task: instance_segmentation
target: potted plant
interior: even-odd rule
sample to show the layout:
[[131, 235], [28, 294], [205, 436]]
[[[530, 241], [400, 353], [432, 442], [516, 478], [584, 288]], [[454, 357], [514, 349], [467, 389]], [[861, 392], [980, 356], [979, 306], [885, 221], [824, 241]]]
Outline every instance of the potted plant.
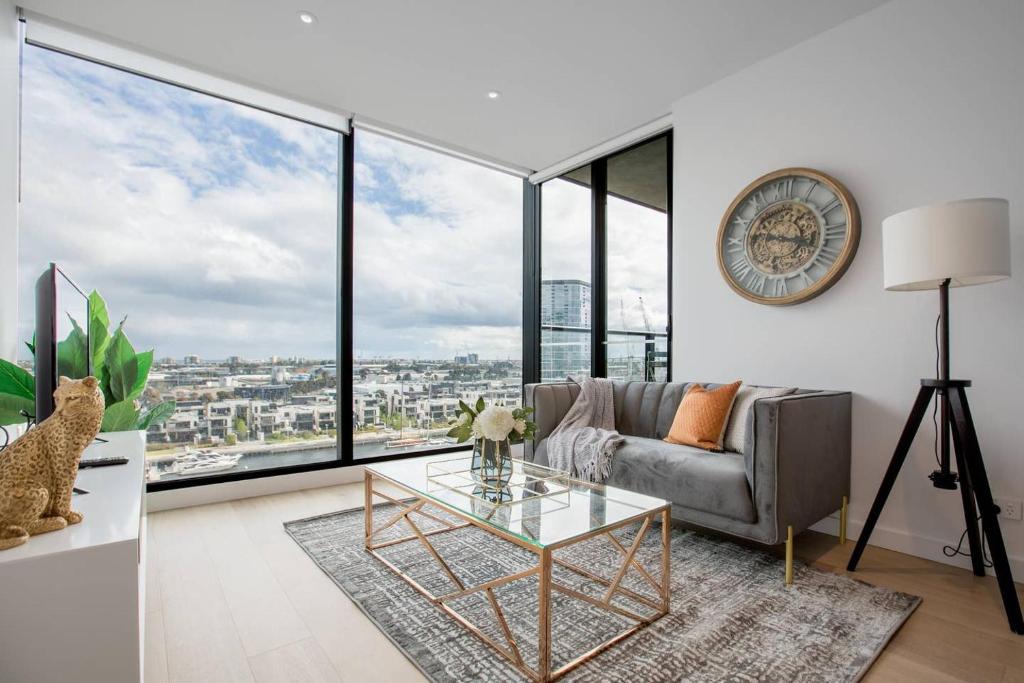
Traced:
[[484, 399], [480, 396], [473, 407], [459, 400], [459, 415], [447, 435], [462, 443], [473, 437], [474, 447], [471, 470], [475, 479], [487, 488], [503, 488], [508, 482], [512, 474], [511, 444], [518, 444], [535, 436], [536, 424], [529, 419], [534, 409], [529, 407], [509, 408], [499, 404], [486, 405]]
[[[58, 342], [57, 351], [60, 367], [66, 368], [69, 375], [79, 379], [87, 374], [88, 364], [85, 360], [91, 356], [93, 373], [99, 381], [105, 400], [105, 409], [101, 431], [106, 432], [147, 429], [152, 425], [166, 421], [175, 410], [175, 401], [162, 401], [146, 407], [142, 406], [142, 395], [147, 383], [153, 359], [153, 350], [137, 353], [124, 332], [125, 317], [111, 333], [110, 322], [105, 300], [94, 290], [89, 296], [88, 338], [79, 323], [72, 318], [72, 331], [65, 340]], [[25, 421], [22, 411], [34, 412], [35, 384], [31, 375], [16, 364], [0, 359], [0, 425], [16, 424]], [[35, 354], [34, 343], [25, 343], [30, 351]]]

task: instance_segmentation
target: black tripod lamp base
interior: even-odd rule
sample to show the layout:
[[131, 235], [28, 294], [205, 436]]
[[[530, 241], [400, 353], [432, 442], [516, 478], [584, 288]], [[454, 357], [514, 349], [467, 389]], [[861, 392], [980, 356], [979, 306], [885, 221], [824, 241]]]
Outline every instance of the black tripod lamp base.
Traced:
[[[964, 380], [941, 380], [923, 379], [919, 392], [847, 566], [848, 571], [855, 571], [895, 482], [906, 459], [927, 407], [938, 391], [940, 400], [947, 400], [958, 473], [953, 473], [945, 467], [932, 473], [930, 477], [937, 488], [951, 490], [960, 487], [974, 574], [985, 576], [983, 538], [987, 540], [1009, 627], [1012, 632], [1024, 635], [1024, 621], [998, 519], [998, 508], [994, 503], [965, 389], [971, 382]], [[978, 522], [979, 512], [984, 536], [979, 535]]]

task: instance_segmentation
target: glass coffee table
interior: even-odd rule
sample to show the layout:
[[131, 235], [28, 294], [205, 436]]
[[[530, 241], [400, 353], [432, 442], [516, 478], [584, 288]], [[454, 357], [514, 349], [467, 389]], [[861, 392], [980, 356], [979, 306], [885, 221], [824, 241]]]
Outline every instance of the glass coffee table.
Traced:
[[[491, 647], [532, 680], [551, 682], [667, 614], [670, 606], [670, 502], [613, 487], [583, 482], [558, 471], [518, 460], [496, 480], [472, 470], [472, 457], [468, 456], [402, 460], [365, 465], [365, 548], [426, 598]], [[467, 587], [433, 545], [430, 537], [472, 526], [533, 553], [537, 562], [527, 569]], [[629, 620], [629, 627], [554, 670], [552, 666], [551, 598], [553, 590]], [[493, 589], [534, 576], [539, 577], [537, 666], [526, 663]], [[434, 594], [383, 556], [378, 550], [397, 544], [418, 541], [452, 583], [454, 589], [444, 594]], [[610, 577], [552, 555], [556, 550], [597, 537], [606, 537], [621, 562]], [[490, 636], [451, 606], [451, 601], [479, 592], [485, 596], [504, 639]], [[636, 555], [643, 539], [660, 520], [661, 567], [644, 567]], [[600, 589], [594, 595], [583, 592], [552, 579], [553, 564], [569, 570]], [[413, 534], [379, 541], [378, 534], [402, 522], [408, 526]], [[376, 497], [397, 507], [375, 525], [373, 506]], [[631, 570], [650, 587], [645, 594], [621, 584]], [[624, 541], [610, 532], [639, 523], [639, 530], [631, 541]], [[382, 481], [396, 487], [401, 493], [392, 497], [375, 484]], [[431, 520], [434, 528], [423, 531], [416, 521]], [[617, 596], [631, 603], [630, 608], [612, 602]], [[456, 522], [437, 514], [439, 509], [460, 521]]]

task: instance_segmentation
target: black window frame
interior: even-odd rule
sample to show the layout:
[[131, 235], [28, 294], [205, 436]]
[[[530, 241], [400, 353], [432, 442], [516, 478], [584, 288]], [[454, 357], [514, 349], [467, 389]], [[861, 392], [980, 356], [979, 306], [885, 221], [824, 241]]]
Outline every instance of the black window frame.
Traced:
[[[338, 205], [337, 245], [338, 249], [336, 283], [337, 289], [336, 340], [337, 393], [336, 414], [338, 455], [337, 459], [290, 465], [228, 472], [192, 478], [147, 482], [146, 492], [154, 492], [220, 484], [269, 477], [282, 476], [357, 466], [387, 461], [465, 451], [473, 448], [470, 443], [367, 457], [355, 458], [353, 446], [353, 330], [354, 254], [355, 232], [354, 209], [355, 196], [354, 179], [356, 128], [350, 124], [348, 133], [339, 132]], [[524, 208], [527, 194], [524, 187]], [[524, 308], [524, 329], [526, 321]]]
[[[349, 467], [394, 460], [470, 450], [471, 443], [355, 459], [353, 448], [353, 362], [354, 208], [354, 173], [356, 128], [349, 121], [348, 132], [335, 130], [339, 137], [337, 248], [336, 356], [337, 380], [336, 420], [337, 430], [337, 459], [208, 475], [200, 477], [147, 482], [146, 492], [157, 492]], [[608, 246], [606, 242], [607, 159], [666, 136], [668, 209], [666, 219], [668, 260], [667, 377], [672, 378], [672, 133], [670, 129], [613, 152], [591, 163], [595, 175], [592, 184], [591, 250], [592, 290], [591, 334], [592, 376], [605, 376], [607, 371], [605, 341], [607, 330], [606, 270]], [[523, 308], [522, 383], [540, 382], [542, 203], [542, 184], [534, 184], [523, 178]], [[212, 97], [257, 109], [261, 107], [79, 55], [40, 45], [35, 46]], [[276, 115], [293, 118], [278, 112], [263, 110]]]
[[[591, 231], [591, 377], [607, 377], [607, 258], [609, 246], [607, 239], [607, 163], [609, 159], [662, 138], [666, 140], [666, 181], [667, 199], [666, 222], [667, 270], [667, 322], [665, 335], [667, 344], [666, 381], [672, 381], [673, 375], [672, 349], [673, 329], [673, 131], [669, 129], [616, 150], [535, 185], [524, 180], [524, 274], [523, 383], [541, 383], [541, 336], [540, 313], [541, 298], [543, 229], [541, 208], [543, 200], [543, 184], [560, 178], [575, 183], [567, 174], [586, 166], [591, 167]], [[526, 323], [530, 305], [536, 317], [528, 327]], [[530, 201], [526, 201], [527, 185], [531, 194]]]

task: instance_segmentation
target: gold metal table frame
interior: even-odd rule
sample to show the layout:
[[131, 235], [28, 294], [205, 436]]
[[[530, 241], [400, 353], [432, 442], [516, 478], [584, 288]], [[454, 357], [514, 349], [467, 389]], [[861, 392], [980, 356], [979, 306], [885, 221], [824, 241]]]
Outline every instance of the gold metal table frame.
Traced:
[[[492, 525], [468, 513], [423, 496], [420, 492], [366, 468], [364, 476], [365, 509], [364, 513], [365, 549], [418, 592], [505, 658], [521, 672], [534, 681], [545, 682], [557, 679], [667, 614], [670, 608], [670, 543], [671, 525], [670, 504], [643, 512], [604, 528], [584, 533], [557, 543], [539, 546]], [[475, 526], [537, 555], [537, 566], [470, 587], [466, 587], [430, 542], [429, 537], [470, 526]], [[633, 621], [631, 626], [558, 668], [552, 671], [551, 652], [551, 595], [553, 590]], [[538, 663], [536, 669], [526, 663], [494, 592], [495, 588], [535, 575], [539, 577], [538, 604]], [[435, 595], [380, 554], [378, 549], [418, 540], [458, 589], [443, 595]], [[552, 555], [554, 551], [599, 536], [604, 536], [624, 559], [611, 580]], [[454, 609], [448, 602], [479, 592], [484, 592], [505, 641], [504, 645], [487, 634]], [[635, 557], [645, 536], [660, 515], [661, 519], [661, 577], [655, 578]], [[600, 598], [586, 594], [553, 580], [552, 567], [555, 563], [603, 587], [605, 593]], [[657, 600], [620, 585], [631, 567], [657, 592]], [[374, 526], [373, 496], [395, 505], [399, 509], [378, 526]], [[403, 521], [412, 529], [412, 535], [375, 542], [375, 535]], [[654, 610], [649, 615], [641, 615], [612, 603], [617, 594]], [[610, 532], [637, 522], [642, 524], [628, 547]], [[379, 479], [411, 495], [409, 499], [401, 500], [374, 489], [374, 479]], [[464, 523], [453, 523], [423, 509], [429, 505], [435, 506], [460, 519]], [[440, 528], [422, 531], [412, 518], [414, 514], [441, 524]]]

